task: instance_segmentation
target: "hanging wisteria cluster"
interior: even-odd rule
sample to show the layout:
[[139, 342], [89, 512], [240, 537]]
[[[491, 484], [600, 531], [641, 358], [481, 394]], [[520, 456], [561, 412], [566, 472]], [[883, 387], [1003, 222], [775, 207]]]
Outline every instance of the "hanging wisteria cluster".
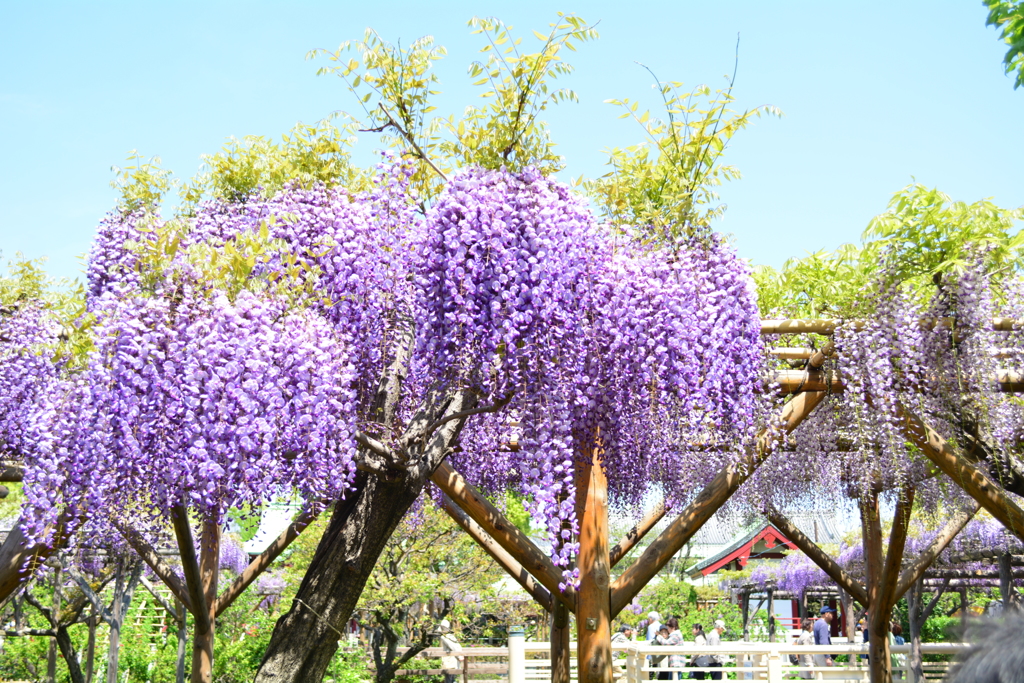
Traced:
[[952, 510], [969, 502], [957, 487], [946, 487], [943, 477], [935, 477], [929, 462], [911, 444], [903, 430], [900, 411], [912, 412], [953, 443], [968, 447], [981, 442], [989, 456], [980, 463], [998, 480], [1002, 480], [1024, 435], [1024, 405], [1000, 389], [998, 376], [1019, 369], [1024, 347], [1020, 329], [994, 330], [993, 319], [1020, 320], [1024, 309], [1020, 279], [1011, 279], [996, 297], [981, 257], [961, 272], [949, 275], [927, 298], [882, 276], [862, 308], [867, 312], [838, 324], [834, 336], [836, 355], [822, 369], [842, 382], [842, 391], [832, 393], [793, 434], [794, 451], [771, 459], [757, 474], [747, 496], [762, 504], [811, 506], [828, 505], [839, 496], [858, 498], [872, 489], [885, 490], [891, 499], [906, 484], [916, 487], [916, 501], [931, 510], [941, 504]]
[[[359, 457], [351, 435], [371, 418], [366, 411], [404, 323], [414, 326], [416, 340], [400, 416], [407, 417], [422, 392], [439, 381], [476, 392], [481, 404], [508, 402], [501, 412], [474, 418], [454, 459], [470, 480], [491, 490], [512, 489], [524, 494], [534, 519], [548, 530], [556, 562], [568, 570], [575, 550], [574, 473], [579, 464], [597, 456], [607, 470], [613, 500], [635, 504], [652, 483], [662, 483], [670, 502], [692, 498], [695, 481], [706, 480], [752, 438], [758, 415], [762, 355], [757, 312], [747, 267], [717, 235], [666, 251], [643, 248], [597, 222], [570, 189], [529, 169], [521, 173], [468, 169], [454, 176], [435, 205], [423, 216], [409, 187], [410, 165], [389, 158], [380, 164], [371, 191], [287, 188], [275, 196], [208, 202], [192, 215], [162, 222], [157, 216], [112, 213], [101, 227], [89, 261], [88, 306], [93, 348], [81, 371], [57, 378], [62, 390], [28, 398], [42, 426], [25, 484], [38, 535], [51, 526], [60, 510], [75, 509], [74, 519], [89, 519], [89, 509], [156, 523], [182, 503], [202, 518], [221, 521], [228, 508], [259, 504], [284, 489], [297, 490], [308, 502], [343, 497]], [[0, 372], [30, 372], [4, 360]], [[518, 451], [507, 446], [512, 432], [519, 434]]]
[[[692, 471], [710, 476], [722, 464], [706, 454], [723, 443], [741, 444], [753, 435], [761, 355], [758, 317], [746, 266], [717, 237], [674, 252], [647, 252], [597, 224], [569, 189], [528, 170], [521, 174], [470, 170], [453, 179], [427, 218], [425, 253], [419, 279], [425, 321], [422, 341], [427, 373], [479, 387], [490, 401], [510, 397], [515, 426], [503, 415], [484, 420], [464, 438], [458, 466], [489, 487], [520, 489], [534, 518], [547, 528], [557, 564], [568, 569], [575, 547], [574, 472], [581, 459], [599, 457], [608, 475], [610, 492], [622, 503], [636, 503], [653, 481], [662, 483], [671, 502], [693, 495]], [[522, 433], [517, 452], [501, 451], [512, 427]]]

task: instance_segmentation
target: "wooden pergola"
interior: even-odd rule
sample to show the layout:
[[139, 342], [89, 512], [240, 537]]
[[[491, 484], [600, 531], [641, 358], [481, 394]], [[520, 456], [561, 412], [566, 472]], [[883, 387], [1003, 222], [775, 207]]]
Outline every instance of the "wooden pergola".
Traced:
[[[569, 613], [576, 615], [579, 683], [612, 683], [611, 622], [778, 447], [785, 445], [789, 436], [829, 394], [843, 392], [842, 376], [822, 369], [835, 347], [831, 340], [820, 349], [771, 348], [775, 357], [806, 359], [803, 369], [778, 371], [766, 380], [767, 388], [788, 397], [775, 424], [763, 429], [739, 463], [723, 468], [613, 582], [610, 571], [667, 514], [665, 504], [659, 504], [614, 545], [609, 540], [607, 482], [599, 451], [589, 454], [591, 463], [576, 467], [576, 512], [579, 525], [579, 589], [560, 590], [562, 575], [547, 556], [447, 462], [440, 465], [431, 479], [444, 493], [443, 508], [550, 614], [552, 625], [551, 650], [552, 682], [569, 683]], [[770, 511], [768, 520], [827, 573], [845, 594], [869, 610], [873, 647], [885, 648], [872, 658], [872, 681], [889, 682], [887, 618], [896, 602], [923, 577], [930, 566], [979, 509], [984, 509], [1016, 536], [1024, 541], [1024, 510], [983, 470], [932, 429], [921, 417], [902, 406], [897, 408], [904, 436], [976, 502], [974, 508], [951, 518], [925, 550], [904, 566], [903, 554], [914, 493], [912, 486], [901, 491], [886, 553], [883, 549], [878, 489], [860, 501], [867, 582], [854, 580], [829, 556], [777, 510]], [[831, 335], [841, 322], [837, 320], [764, 320], [761, 326], [762, 335], [807, 334]], [[1001, 372], [995, 379], [1003, 392], [1024, 392], [1024, 376], [1018, 372]], [[994, 331], [1009, 331], [1021, 327], [1015, 320], [998, 318], [991, 321]], [[949, 319], [921, 320], [923, 326], [952, 325]]]

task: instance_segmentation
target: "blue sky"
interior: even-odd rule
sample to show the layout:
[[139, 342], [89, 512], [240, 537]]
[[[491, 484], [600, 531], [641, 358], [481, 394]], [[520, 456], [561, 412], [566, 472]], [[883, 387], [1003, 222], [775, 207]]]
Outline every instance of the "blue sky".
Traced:
[[[785, 112], [783, 119], [762, 119], [735, 138], [725, 157], [745, 175], [721, 190], [728, 209], [718, 229], [734, 234], [740, 255], [778, 267], [786, 258], [856, 240], [871, 217], [885, 209], [890, 195], [914, 179], [968, 201], [992, 196], [1000, 206], [1024, 206], [1024, 89], [1015, 92], [1000, 63], [1004, 49], [978, 1], [821, 3], [799, 2], [551, 2], [210, 2], [6, 3], [0, 28], [0, 251], [49, 258], [47, 269], [55, 276], [77, 277], [97, 223], [114, 202], [110, 166], [122, 163], [130, 149], [162, 157], [163, 165], [186, 179], [198, 171], [200, 154], [217, 151], [229, 135], [281, 135], [298, 121], [313, 122], [335, 110], [358, 108], [338, 79], [314, 76], [318, 63], [304, 61], [306, 51], [360, 37], [368, 25], [393, 42], [431, 35], [450, 52], [437, 68], [444, 93], [437, 103], [446, 114], [478, 101], [465, 69], [483, 43], [464, 25], [472, 15], [499, 16], [529, 42], [531, 28], [544, 30], [558, 9], [599, 23], [600, 40], [584, 45], [570, 60], [578, 70], [565, 84], [578, 92], [580, 103], [557, 106], [547, 118], [567, 164], [566, 176], [603, 174], [604, 148], [639, 143], [642, 132], [603, 100], [630, 96], [656, 105], [649, 77], [634, 61], [648, 65], [663, 79], [721, 86], [732, 67], [737, 32], [741, 37], [737, 107], [773, 103]], [[357, 158], [368, 159], [377, 142], [369, 137], [359, 141]]]

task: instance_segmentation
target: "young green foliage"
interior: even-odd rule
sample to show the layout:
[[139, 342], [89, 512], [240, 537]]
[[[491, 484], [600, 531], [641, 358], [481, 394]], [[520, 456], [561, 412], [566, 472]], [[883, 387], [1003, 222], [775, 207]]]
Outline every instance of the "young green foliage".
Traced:
[[985, 25], [997, 27], [1000, 31], [1000, 37], [1009, 47], [1003, 59], [1006, 74], [1011, 74], [1015, 72], [1014, 89], [1024, 85], [1024, 2], [1019, 1], [1015, 2], [1003, 0], [984, 0], [984, 4], [990, 11]]
[[273, 196], [287, 184], [308, 188], [320, 184], [330, 187], [340, 185], [351, 186], [359, 182], [358, 172], [351, 166], [347, 148], [351, 140], [351, 125], [337, 127], [328, 119], [312, 125], [298, 123], [279, 143], [262, 136], [246, 136], [241, 140], [231, 137], [218, 154], [203, 154], [204, 168], [182, 191], [183, 213], [191, 213], [192, 208], [206, 195], [232, 202], [241, 202], [258, 193], [265, 197]]
[[1024, 217], [1024, 208], [1002, 209], [987, 199], [968, 204], [961, 201], [953, 201], [947, 194], [913, 183], [894, 195], [886, 211], [872, 219], [864, 235], [869, 257], [886, 256], [894, 275], [901, 281], [907, 281], [917, 286], [930, 283], [939, 284], [944, 273], [961, 272], [970, 260], [982, 255], [990, 273], [997, 280], [1020, 269], [1024, 255], [1024, 231], [1015, 228], [1015, 223]]
[[512, 27], [495, 18], [472, 18], [469, 23], [475, 34], [483, 34], [489, 43], [480, 51], [487, 54], [487, 61], [473, 61], [468, 72], [476, 85], [488, 88], [481, 96], [489, 101], [486, 107], [469, 107], [459, 123], [449, 118], [449, 127], [455, 138], [443, 147], [459, 166], [474, 165], [489, 169], [507, 168], [515, 172], [532, 165], [547, 175], [564, 167], [563, 159], [554, 153], [546, 125], [537, 118], [553, 103], [579, 100], [569, 88], [552, 88], [551, 83], [560, 77], [571, 74], [574, 68], [560, 57], [561, 50], [577, 51], [577, 44], [596, 39], [598, 34], [594, 27], [577, 16], [558, 13], [559, 20], [550, 24], [548, 35], [534, 31], [534, 37], [542, 42], [539, 52], [527, 53], [520, 51], [522, 39], [511, 34]]
[[715, 188], [724, 181], [741, 177], [737, 168], [719, 162], [733, 136], [763, 114], [782, 115], [778, 108], [766, 104], [737, 114], [728, 107], [733, 100], [734, 72], [726, 88], [712, 93], [708, 86], [700, 85], [689, 91], [683, 90], [680, 81], [661, 82], [648, 68], [644, 67], [655, 78], [666, 118], [657, 118], [648, 110], [640, 111], [639, 103], [629, 99], [613, 99], [607, 101], [625, 110], [620, 118], [632, 118], [644, 128], [647, 142], [623, 149], [614, 148], [608, 152], [611, 171], [585, 186], [608, 218], [615, 224], [631, 226], [644, 239], [651, 242], [677, 242], [707, 231], [711, 220], [724, 211]]
[[363, 112], [363, 131], [380, 133], [385, 143], [420, 161], [413, 185], [424, 198], [436, 196], [452, 169], [472, 165], [490, 169], [505, 167], [514, 172], [533, 165], [546, 174], [562, 169], [562, 159], [555, 154], [545, 124], [537, 117], [553, 103], [577, 100], [573, 90], [552, 88], [551, 81], [572, 72], [572, 67], [559, 56], [563, 48], [575, 51], [578, 44], [596, 38], [598, 33], [577, 16], [559, 14], [559, 20], [551, 24], [549, 34], [533, 32], [541, 44], [538, 52], [521, 53], [522, 39], [511, 36], [511, 27], [494, 18], [473, 18], [469, 23], [475, 33], [484, 35], [488, 42], [481, 51], [488, 54], [486, 61], [475, 61], [470, 67], [470, 76], [487, 89], [481, 94], [489, 103], [482, 107], [468, 107], [462, 117], [427, 117], [436, 110], [430, 98], [439, 94], [439, 80], [432, 68], [447, 52], [427, 35], [406, 48], [386, 42], [370, 28], [362, 41], [346, 41], [336, 51], [314, 50], [307, 57], [323, 56], [335, 64], [318, 69], [318, 74], [333, 74], [340, 77], [359, 102]]
[[161, 158], [153, 155], [147, 162], [136, 150], [131, 150], [127, 159], [131, 164], [123, 167], [111, 166], [115, 177], [109, 184], [120, 193], [117, 208], [125, 215], [139, 211], [156, 213], [166, 193], [178, 184], [170, 171], [160, 167]]
[[862, 295], [882, 275], [910, 288], [919, 296], [928, 296], [946, 275], [961, 272], [971, 259], [984, 259], [996, 295], [1000, 293], [1000, 283], [1019, 274], [1024, 264], [1024, 232], [1017, 223], [1024, 217], [1024, 209], [1002, 209], [986, 199], [969, 204], [953, 200], [936, 189], [913, 184], [894, 194], [887, 211], [872, 219], [863, 235], [861, 246], [846, 244], [831, 252], [821, 251], [787, 261], [780, 271], [763, 265], [755, 269], [754, 277], [758, 287], [759, 305], [763, 317], [847, 317], [870, 313], [863, 308], [873, 303]]
[[[415, 41], [406, 49], [389, 43], [368, 27], [362, 41], [346, 41], [335, 51], [320, 49], [309, 51], [307, 59], [323, 56], [336, 65], [318, 68], [317, 75], [333, 74], [340, 77], [359, 102], [365, 116], [363, 123], [367, 132], [378, 132], [390, 147], [401, 147], [421, 163], [413, 184], [430, 195], [439, 190], [437, 175], [443, 179], [444, 174], [433, 162], [439, 142], [436, 124], [426, 116], [437, 109], [430, 102], [431, 97], [439, 94], [439, 79], [432, 70], [433, 64], [448, 54], [443, 46], [435, 46], [433, 37], [425, 36]], [[348, 56], [355, 51], [359, 58]]]

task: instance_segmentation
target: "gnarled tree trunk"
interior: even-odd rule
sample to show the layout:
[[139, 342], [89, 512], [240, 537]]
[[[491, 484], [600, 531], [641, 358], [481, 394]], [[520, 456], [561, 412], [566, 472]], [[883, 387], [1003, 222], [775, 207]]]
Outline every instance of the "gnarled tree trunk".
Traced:
[[372, 474], [362, 470], [357, 473], [353, 488], [339, 501], [290, 609], [277, 623], [254, 683], [316, 683], [321, 681], [342, 637], [342, 627], [350, 617], [378, 558], [403, 516], [422, 491], [429, 477], [455, 445], [468, 413], [476, 409], [475, 397], [459, 390], [453, 393], [432, 391], [400, 440], [401, 464], [387, 460], [387, 470]]
[[374, 566], [386, 543], [408, 509], [420, 493], [422, 486], [412, 488], [406, 480], [390, 483], [379, 477], [359, 472], [353, 490], [338, 503], [290, 610], [277, 622], [255, 683], [304, 682], [320, 681], [337, 649], [343, 626], [350, 617]]

